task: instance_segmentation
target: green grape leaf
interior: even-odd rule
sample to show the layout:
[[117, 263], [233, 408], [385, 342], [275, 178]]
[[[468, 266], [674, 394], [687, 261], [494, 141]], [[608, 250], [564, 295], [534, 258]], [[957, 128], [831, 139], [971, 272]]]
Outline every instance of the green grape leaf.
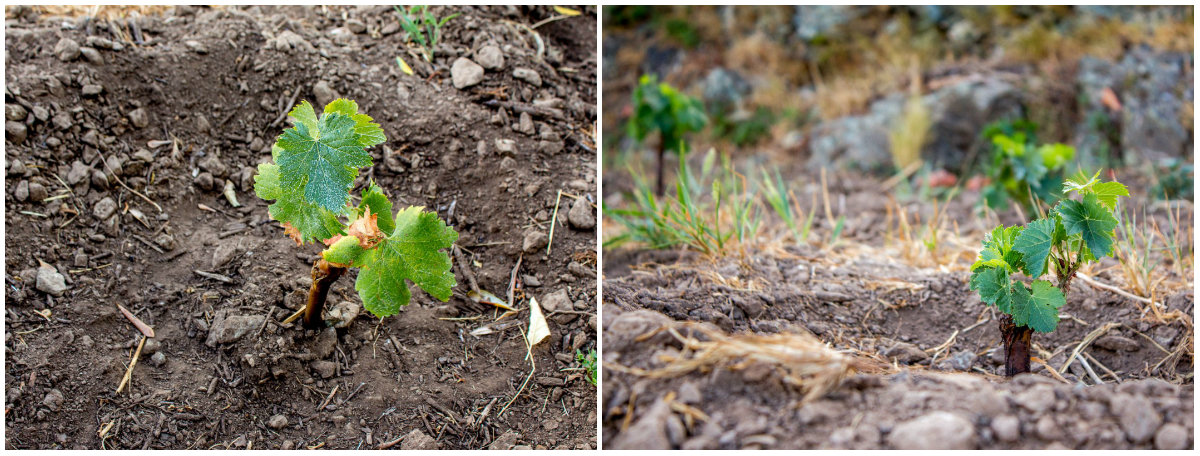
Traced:
[[981, 301], [987, 304], [996, 306], [1002, 312], [1009, 313], [1010, 296], [1012, 283], [1009, 277], [1009, 273], [1004, 267], [980, 269], [971, 276], [969, 287], [979, 293]]
[[362, 191], [362, 200], [359, 206], [359, 215], [363, 214], [366, 208], [370, 207], [370, 213], [378, 216], [377, 225], [380, 230], [387, 235], [391, 235], [395, 227], [395, 223], [392, 211], [393, 206], [376, 182], [372, 181], [367, 188]]
[[1024, 270], [1031, 278], [1038, 278], [1046, 269], [1046, 260], [1051, 250], [1056, 221], [1054, 217], [1038, 219], [1028, 224], [1026, 228], [1016, 237], [1012, 249], [1022, 254], [1022, 260], [1024, 264]]
[[1101, 203], [1111, 211], [1115, 209], [1118, 197], [1123, 196], [1130, 196], [1127, 186], [1115, 181], [1110, 182], [1096, 183], [1091, 189]]
[[347, 235], [342, 237], [332, 245], [322, 252], [322, 257], [328, 262], [340, 267], [356, 267], [360, 265], [358, 260], [366, 250], [359, 245], [359, 238]]
[[349, 197], [349, 189], [358, 173], [359, 168], [371, 165], [371, 157], [363, 148], [355, 131], [355, 119], [340, 113], [324, 113], [318, 121], [315, 128], [310, 128], [304, 119], [298, 119], [293, 127], [284, 131], [276, 142], [280, 149], [276, 161], [279, 166], [281, 189], [303, 189], [303, 196], [305, 200], [336, 214], [344, 214]]
[[1032, 293], [1022, 284], [1018, 283], [1012, 290], [1012, 314], [1014, 323], [1019, 326], [1027, 326], [1035, 331], [1045, 333], [1052, 332], [1056, 327], [1059, 319], [1058, 314], [1058, 309], [1065, 304], [1065, 298], [1061, 291], [1048, 281], [1042, 280], [1035, 280], [1032, 285]]
[[1118, 223], [1116, 219], [1099, 201], [1097, 195], [1089, 193], [1084, 196], [1083, 201], [1064, 200], [1059, 210], [1063, 223], [1068, 235], [1080, 234], [1090, 253], [1096, 258], [1107, 256], [1111, 253], [1113, 231]]
[[272, 164], [264, 163], [259, 165], [258, 172], [254, 177], [256, 195], [263, 200], [277, 200], [267, 208], [272, 219], [289, 224], [300, 232], [299, 242], [327, 239], [339, 234], [344, 234], [344, 227], [337, 215], [323, 208], [307, 202], [297, 193], [284, 192], [280, 182], [280, 166]]
[[367, 115], [358, 113], [358, 106], [356, 102], [342, 98], [329, 103], [324, 109], [325, 113], [336, 113], [345, 115], [352, 118], [355, 122], [354, 130], [359, 144], [364, 147], [370, 147], [385, 142], [386, 140], [384, 133], [378, 124], [372, 123], [373, 119]]
[[318, 120], [313, 107], [307, 100], [304, 100], [290, 111], [288, 115], [292, 118], [293, 124], [303, 124], [311, 131], [317, 130], [317, 124]]
[[411, 297], [406, 280], [411, 281], [435, 298], [444, 301], [448, 300], [456, 283], [452, 272], [449, 256], [439, 250], [451, 247], [459, 235], [438, 218], [436, 213], [423, 211], [421, 207], [409, 207], [396, 214], [394, 232], [373, 249], [365, 251], [358, 259], [360, 270], [355, 286], [363, 302], [364, 308], [380, 318], [396, 314], [401, 306], [407, 305]]
[[1101, 171], [1098, 170], [1090, 179], [1081, 171], [1080, 171], [1073, 177], [1066, 179], [1063, 185], [1063, 192], [1068, 193], [1074, 191], [1082, 194], [1090, 191], [1091, 187], [1097, 183]]

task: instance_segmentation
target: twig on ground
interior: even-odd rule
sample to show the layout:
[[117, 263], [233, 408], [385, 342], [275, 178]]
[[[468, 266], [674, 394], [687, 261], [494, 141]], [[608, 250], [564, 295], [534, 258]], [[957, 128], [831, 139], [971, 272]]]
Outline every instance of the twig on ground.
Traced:
[[1114, 372], [1105, 365], [1085, 351], [1082, 353], [1084, 357], [1088, 359], [1090, 362], [1095, 364], [1103, 370], [1114, 379], [1115, 382], [1119, 384], [1122, 383], [1122, 379]]
[[134, 194], [138, 196], [155, 207], [160, 213], [164, 212], [160, 206], [152, 200], [143, 194], [133, 189], [125, 184], [108, 165], [108, 162], [103, 154], [100, 154], [100, 158], [105, 167], [117, 183]]
[[116, 394], [120, 394], [131, 380], [132, 372], [137, 363], [145, 343], [147, 337], [143, 336], [140, 341], [136, 350], [133, 355], [125, 373], [116, 391]]
[[559, 189], [556, 198], [555, 206], [552, 217], [550, 223], [551, 225], [546, 253], [549, 255], [553, 242], [553, 236], [556, 224], [557, 224], [557, 214], [559, 206], [563, 193], [561, 189]]
[[522, 332], [522, 337], [525, 342], [527, 349], [527, 355], [530, 362], [531, 368], [530, 372], [525, 379], [517, 392], [500, 411], [497, 415], [502, 416], [504, 413], [519, 396], [523, 391], [536, 370], [535, 356], [532, 353], [532, 346], [529, 341], [524, 332]]
[[480, 289], [477, 284], [474, 274], [470, 269], [470, 263], [465, 258], [457, 244], [454, 244], [452, 251], [455, 259], [460, 271], [467, 280], [472, 291], [479, 293]]
[[1078, 360], [1080, 364], [1084, 369], [1092, 380], [1098, 384], [1103, 384], [1105, 383], [1095, 372], [1092, 368], [1087, 360], [1086, 356], [1082, 357], [1079, 357]]
[[233, 283], [234, 281], [232, 278], [222, 275], [199, 270], [194, 270], [194, 273], [203, 277], [211, 279], [220, 281], [226, 283]]
[[322, 402], [317, 406], [316, 411], [318, 414], [330, 401], [336, 393], [340, 387], [340, 383], [334, 386], [334, 387]]
[[402, 435], [393, 440], [386, 442], [381, 443], [378, 447], [379, 451], [380, 450], [388, 449], [400, 443], [404, 439], [406, 435]]
[[508, 290], [508, 302], [509, 306], [514, 306], [515, 291], [516, 281], [517, 275], [523, 259], [523, 251], [519, 255], [518, 261], [514, 267], [510, 276], [510, 282]]
[[1110, 322], [1095, 330], [1088, 334], [1076, 347], [1061, 368], [1053, 373], [1058, 374], [1065, 372], [1071, 363], [1080, 353], [1086, 347], [1093, 341], [1101, 335], [1110, 330], [1122, 326], [1118, 323]]

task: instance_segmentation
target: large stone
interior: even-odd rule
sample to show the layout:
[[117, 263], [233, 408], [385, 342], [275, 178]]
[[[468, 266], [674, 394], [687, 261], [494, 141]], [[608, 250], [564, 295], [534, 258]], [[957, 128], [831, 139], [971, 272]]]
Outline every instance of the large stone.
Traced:
[[469, 59], [459, 57], [453, 64], [451, 68], [451, 76], [454, 87], [460, 90], [481, 83], [484, 77], [484, 68]]
[[1182, 450], [1187, 449], [1189, 441], [1189, 433], [1186, 428], [1178, 424], [1168, 423], [1161, 428], [1157, 433], [1154, 440], [1156, 449], [1165, 450]]
[[911, 420], [901, 423], [894, 428], [888, 437], [888, 441], [894, 449], [909, 450], [966, 450], [975, 449], [977, 442], [974, 426], [966, 419], [956, 414], [943, 411], [936, 411]]
[[139, 108], [129, 112], [128, 116], [132, 125], [137, 128], [145, 128], [149, 122], [149, 117], [147, 111], [143, 108]]

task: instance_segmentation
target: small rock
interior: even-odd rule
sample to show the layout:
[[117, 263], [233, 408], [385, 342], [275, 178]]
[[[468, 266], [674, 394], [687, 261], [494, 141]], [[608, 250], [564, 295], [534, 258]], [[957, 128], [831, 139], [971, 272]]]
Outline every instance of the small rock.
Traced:
[[52, 412], [57, 412], [61, 408], [64, 401], [64, 395], [59, 389], [51, 389], [46, 395], [42, 401], [42, 405], [48, 408]]
[[20, 122], [10, 120], [5, 122], [5, 139], [13, 144], [19, 145], [23, 143], [27, 136], [27, 128], [25, 124]]
[[75, 41], [69, 38], [61, 38], [54, 48], [54, 53], [60, 60], [65, 62], [77, 59], [80, 55], [80, 45]]
[[333, 328], [347, 328], [361, 312], [362, 306], [356, 302], [350, 301], [341, 301], [328, 312], [328, 318], [334, 322]]
[[313, 347], [313, 353], [317, 359], [322, 359], [327, 358], [333, 353], [337, 346], [338, 340], [336, 329], [332, 328], [326, 328], [321, 331], [316, 340]]
[[27, 169], [22, 162], [18, 159], [14, 159], [9, 162], [8, 176], [23, 176], [27, 171]]
[[68, 288], [65, 282], [64, 276], [57, 271], [54, 267], [43, 263], [37, 270], [36, 281], [36, 287], [38, 290], [56, 297], [62, 295]]
[[497, 70], [503, 68], [505, 62], [504, 55], [500, 48], [494, 45], [487, 45], [480, 49], [475, 56], [479, 65], [488, 70]]
[[962, 450], [974, 449], [977, 443], [974, 427], [970, 421], [953, 413], [942, 411], [936, 411], [896, 425], [888, 437], [888, 441], [895, 449], [910, 450], [934, 450], [939, 449]]
[[1134, 443], [1144, 443], [1154, 436], [1163, 422], [1162, 416], [1155, 410], [1152, 402], [1144, 397], [1121, 394], [1112, 398], [1110, 404], [1111, 411], [1116, 416], [1121, 427], [1125, 432], [1129, 440]]
[[522, 249], [525, 253], [533, 253], [544, 247], [548, 244], [548, 237], [546, 233], [534, 230], [526, 233], [523, 240]]
[[484, 68], [472, 61], [461, 57], [456, 59], [451, 68], [452, 85], [459, 90], [481, 83], [484, 77]]
[[928, 354], [915, 345], [910, 343], [896, 341], [896, 343], [882, 352], [885, 357], [895, 360], [900, 363], [906, 364], [910, 364], [924, 360], [928, 358]]
[[97, 203], [93, 208], [93, 216], [99, 220], [106, 220], [116, 212], [117, 208], [116, 202], [110, 197], [105, 197]]
[[75, 254], [73, 258], [73, 265], [77, 268], [83, 268], [87, 267], [89, 260], [89, 256], [82, 250], [84, 249], [79, 249]]
[[510, 156], [516, 154], [516, 141], [509, 139], [495, 139], [495, 145], [497, 152], [501, 155]]
[[534, 125], [531, 116], [526, 112], [521, 112], [518, 123], [517, 131], [527, 135], [533, 135], [535, 131]]
[[353, 33], [358, 34], [362, 34], [366, 32], [366, 24], [359, 20], [355, 19], [351, 19], [346, 21], [345, 26]]
[[1189, 441], [1189, 434], [1186, 428], [1178, 424], [1172, 423], [1168, 423], [1161, 428], [1157, 433], [1154, 440], [1155, 448], [1161, 450], [1182, 450], [1187, 449]]
[[525, 81], [536, 87], [540, 87], [542, 84], [541, 76], [534, 70], [526, 68], [516, 68], [513, 72], [513, 77], [517, 79]]
[[29, 200], [35, 202], [40, 202], [48, 197], [48, 192], [44, 186], [39, 183], [33, 182], [29, 184]]
[[70, 113], [63, 111], [56, 113], [51, 120], [51, 122], [54, 126], [60, 130], [68, 130], [73, 126], [73, 122]]
[[978, 357], [971, 350], [962, 350], [955, 353], [948, 358], [938, 363], [938, 368], [943, 370], [958, 371], [968, 371], [974, 363]]
[[1140, 350], [1140, 346], [1137, 341], [1123, 336], [1113, 334], [1109, 334], [1099, 338], [1094, 343], [1095, 346], [1112, 351], [1127, 351], [1131, 352]]
[[1019, 420], [1016, 416], [1008, 415], [1004, 415], [996, 417], [992, 420], [991, 425], [993, 432], [997, 439], [1003, 442], [1016, 442], [1020, 437], [1020, 424]]
[[267, 422], [267, 426], [271, 428], [276, 430], [281, 429], [287, 426], [288, 420], [286, 416], [282, 414], [277, 414], [270, 417]]
[[1063, 438], [1063, 434], [1062, 430], [1051, 415], [1048, 414], [1041, 417], [1036, 424], [1036, 431], [1038, 436], [1042, 439], [1048, 441], [1057, 441]]
[[525, 274], [527, 275], [522, 275], [522, 280], [523, 284], [527, 287], [539, 287], [542, 285], [539, 279], [534, 275], [529, 275]]
[[576, 198], [568, 214], [568, 221], [574, 228], [582, 230], [592, 230], [596, 225], [595, 209], [592, 208], [590, 203], [584, 198]]
[[187, 48], [192, 51], [202, 55], [208, 53], [208, 51], [204, 44], [196, 40], [188, 40], [184, 42], [184, 43]]
[[104, 60], [100, 53], [96, 49], [89, 47], [84, 47], [80, 48], [81, 55], [90, 63], [96, 65], [104, 65]]
[[672, 448], [666, 427], [667, 420], [673, 415], [667, 401], [657, 401], [625, 432], [613, 439], [612, 449], [619, 450], [667, 450]]
[[18, 183], [14, 192], [14, 196], [19, 202], [23, 202], [27, 200], [29, 196], [29, 181], [23, 180]]
[[318, 104], [317, 110], [340, 97], [337, 91], [332, 88], [328, 82], [323, 80], [318, 82], [313, 86], [312, 90]]
[[207, 346], [215, 348], [219, 344], [231, 343], [236, 341], [250, 332], [259, 328], [263, 323], [264, 319], [264, 315], [240, 315], [228, 316], [224, 314], [219, 314], [211, 323], [206, 342]]
[[313, 369], [321, 378], [326, 379], [333, 377], [337, 368], [337, 364], [333, 362], [325, 360], [317, 360], [310, 363]]
[[205, 191], [212, 191], [215, 185], [213, 175], [208, 172], [204, 172], [197, 175], [195, 180], [195, 184], [200, 188]]
[[162, 344], [156, 339], [151, 338], [146, 340], [147, 341], [143, 344], [142, 355], [152, 355], [159, 352], [161, 350]]
[[148, 114], [144, 108], [139, 108], [133, 110], [128, 113], [128, 116], [132, 125], [137, 128], [145, 128], [149, 122]]
[[174, 250], [176, 246], [176, 242], [173, 236], [167, 233], [163, 233], [156, 237], [154, 241], [157, 245], [166, 250]]
[[440, 449], [440, 445], [436, 440], [416, 428], [404, 437], [400, 445], [400, 450], [435, 450]]
[[5, 116], [6, 120], [19, 121], [25, 120], [28, 114], [25, 108], [19, 104], [11, 103], [9, 104], [5, 104]]
[[150, 363], [156, 367], [160, 367], [164, 365], [167, 361], [166, 355], [162, 352], [158, 352], [153, 354], [150, 358]]
[[545, 295], [539, 303], [545, 312], [548, 313], [561, 309], [569, 309], [572, 307], [572, 303], [569, 297], [566, 289], [560, 289], [552, 293]]
[[96, 188], [102, 190], [107, 189], [109, 184], [107, 176], [102, 171], [98, 170], [92, 170], [91, 181], [91, 185]]
[[230, 262], [243, 250], [240, 246], [241, 242], [226, 240], [227, 241], [218, 242], [217, 246], [213, 249], [213, 253], [210, 264], [211, 269], [215, 270], [224, 266]]
[[489, 450], [497, 450], [501, 451], [510, 450], [516, 445], [522, 434], [520, 434], [510, 430], [496, 438], [488, 447]]
[[396, 33], [400, 30], [400, 26], [398, 21], [388, 21], [382, 29], [380, 33], [384, 36], [389, 36]]
[[1013, 400], [1020, 406], [1030, 411], [1035, 415], [1039, 415], [1054, 405], [1056, 398], [1052, 387], [1044, 384], [1040, 384], [1032, 387], [1027, 390], [1014, 395]]
[[83, 96], [88, 97], [94, 97], [99, 95], [104, 92], [104, 87], [100, 85], [96, 84], [88, 84], [83, 86], [81, 92]]

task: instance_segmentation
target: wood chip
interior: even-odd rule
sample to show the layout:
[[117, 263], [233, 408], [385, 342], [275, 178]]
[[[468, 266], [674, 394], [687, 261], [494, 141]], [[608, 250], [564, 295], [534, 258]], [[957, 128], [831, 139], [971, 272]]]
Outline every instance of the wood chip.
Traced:
[[118, 303], [117, 306], [120, 311], [135, 327], [147, 337], [151, 338], [155, 337], [155, 333], [152, 327], [146, 324]]

